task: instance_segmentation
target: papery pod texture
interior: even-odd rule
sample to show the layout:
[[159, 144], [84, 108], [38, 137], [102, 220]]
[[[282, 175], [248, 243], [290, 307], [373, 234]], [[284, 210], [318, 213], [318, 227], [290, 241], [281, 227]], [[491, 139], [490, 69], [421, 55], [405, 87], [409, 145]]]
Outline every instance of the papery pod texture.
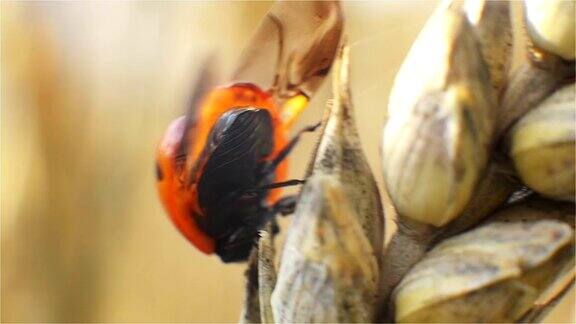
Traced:
[[373, 249], [362, 228], [352, 202], [345, 189], [346, 185], [333, 176], [316, 175], [309, 178], [304, 188], [287, 237], [279, 271], [278, 282], [272, 296], [272, 307], [275, 320], [282, 323], [303, 322], [370, 322], [373, 318], [378, 278], [378, 264]]
[[575, 161], [576, 151], [575, 147], [576, 133], [576, 87], [574, 83], [565, 86], [558, 90], [533, 110], [523, 117], [513, 128], [511, 132], [511, 145], [510, 154], [514, 162], [517, 171], [523, 182], [535, 191], [552, 198], [566, 200], [574, 200], [575, 190]]
[[496, 161], [492, 160], [486, 171], [475, 188], [473, 196], [464, 210], [460, 215], [441, 228], [438, 228], [438, 233], [434, 241], [438, 241], [462, 232], [469, 229], [478, 224], [506, 202], [513, 192], [521, 187], [519, 181], [513, 177], [512, 172], [506, 163], [500, 160]]
[[333, 99], [327, 107], [328, 111], [326, 122], [311, 165], [311, 173], [315, 175], [320, 174], [335, 176], [340, 182], [346, 184], [343, 189], [349, 199], [350, 203], [378, 258], [382, 254], [384, 235], [384, 214], [381, 199], [375, 179], [363, 151], [354, 117], [349, 80], [349, 49], [347, 45], [343, 45], [338, 53], [333, 70]]
[[383, 243], [383, 212], [376, 183], [362, 151], [353, 117], [349, 86], [349, 49], [344, 42], [337, 54], [333, 74], [333, 99], [328, 112], [321, 137], [310, 166], [311, 175], [304, 186], [285, 244], [278, 276], [278, 282], [272, 296], [272, 308], [276, 322], [368, 322], [373, 320], [379, 277], [379, 260]]
[[441, 226], [449, 222], [464, 209], [471, 197], [474, 189], [487, 164], [494, 120], [495, 99], [487, 67], [482, 57], [477, 36], [462, 11], [455, 7], [448, 6], [439, 8], [426, 25], [416, 40], [395, 79], [388, 106], [389, 118], [384, 130], [383, 145], [383, 170], [388, 191], [399, 214], [426, 224]]
[[509, 207], [496, 214], [485, 224], [475, 229], [442, 242], [429, 252], [427, 256], [410, 271], [394, 292], [394, 298], [396, 309], [396, 321], [401, 322], [512, 322], [521, 318], [533, 305], [535, 301], [562, 270], [574, 264], [574, 233], [573, 229], [574, 205], [570, 203], [536, 200], [528, 200]]

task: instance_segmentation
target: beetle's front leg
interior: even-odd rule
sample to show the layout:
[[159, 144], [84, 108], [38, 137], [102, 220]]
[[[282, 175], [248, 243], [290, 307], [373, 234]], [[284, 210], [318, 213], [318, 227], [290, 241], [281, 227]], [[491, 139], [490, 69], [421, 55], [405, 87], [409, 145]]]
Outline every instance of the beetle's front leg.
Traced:
[[276, 156], [275, 158], [264, 166], [261, 173], [263, 179], [273, 175], [277, 167], [287, 156], [293, 149], [300, 139], [303, 133], [310, 132], [314, 132], [321, 124], [319, 121], [318, 123], [308, 126], [299, 131], [288, 143]]

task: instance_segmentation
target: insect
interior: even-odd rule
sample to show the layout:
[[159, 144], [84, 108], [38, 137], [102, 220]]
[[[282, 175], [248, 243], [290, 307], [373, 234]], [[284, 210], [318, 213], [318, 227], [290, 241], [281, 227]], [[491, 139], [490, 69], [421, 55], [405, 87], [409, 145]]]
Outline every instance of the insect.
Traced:
[[301, 180], [287, 180], [287, 155], [297, 142], [302, 132], [314, 130], [315, 126], [307, 127], [289, 141], [287, 134], [299, 113], [306, 107], [309, 99], [318, 88], [330, 69], [342, 34], [343, 17], [339, 2], [282, 2], [274, 4], [258, 28], [244, 52], [229, 85], [213, 88], [208, 85], [209, 67], [202, 72], [187, 114], [173, 121], [166, 130], [156, 152], [157, 187], [162, 203], [175, 226], [193, 245], [206, 254], [216, 253], [223, 262], [236, 262], [246, 260], [257, 236], [258, 230], [278, 213], [287, 214], [294, 209], [296, 199], [292, 196], [281, 198], [281, 187], [300, 184]]

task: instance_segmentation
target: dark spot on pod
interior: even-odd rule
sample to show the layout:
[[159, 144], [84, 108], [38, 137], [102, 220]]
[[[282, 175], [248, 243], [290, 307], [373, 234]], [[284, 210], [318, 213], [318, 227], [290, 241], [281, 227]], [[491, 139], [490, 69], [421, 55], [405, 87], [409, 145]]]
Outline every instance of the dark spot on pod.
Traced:
[[156, 170], [156, 177], [157, 181], [161, 181], [163, 178], [163, 174], [162, 170], [157, 162], [156, 162], [155, 166]]

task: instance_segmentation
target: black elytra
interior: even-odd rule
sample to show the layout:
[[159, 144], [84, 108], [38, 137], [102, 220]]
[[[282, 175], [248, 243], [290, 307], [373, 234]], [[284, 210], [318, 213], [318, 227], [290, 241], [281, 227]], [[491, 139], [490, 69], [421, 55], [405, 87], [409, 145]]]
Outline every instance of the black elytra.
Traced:
[[320, 123], [306, 127], [290, 140], [286, 146], [280, 150], [273, 160], [268, 159], [274, 148], [274, 127], [270, 113], [265, 109], [249, 108], [238, 108], [228, 111], [221, 116], [211, 131], [200, 160], [205, 162], [197, 187], [199, 203], [205, 213], [205, 217], [197, 217], [198, 224], [203, 231], [216, 241], [215, 251], [224, 263], [246, 261], [256, 241], [259, 231], [268, 221], [272, 222], [274, 235], [279, 230], [275, 218], [277, 214], [286, 215], [293, 212], [297, 202], [296, 196], [288, 196], [281, 199], [272, 206], [267, 203], [266, 198], [270, 189], [303, 184], [304, 181], [295, 179], [282, 182], [274, 183], [276, 167], [283, 161], [295, 146], [304, 132], [313, 132], [319, 127]]
[[271, 208], [265, 201], [268, 189], [257, 189], [272, 183], [274, 176], [273, 172], [263, 173], [267, 162], [262, 160], [271, 154], [274, 146], [273, 126], [270, 114], [265, 109], [249, 108], [238, 108], [224, 113], [212, 129], [202, 154], [206, 161], [198, 185], [198, 199], [207, 217], [202, 217], [199, 226], [216, 241], [215, 253], [225, 262], [236, 262], [246, 260], [253, 246], [259, 230], [270, 217]]

